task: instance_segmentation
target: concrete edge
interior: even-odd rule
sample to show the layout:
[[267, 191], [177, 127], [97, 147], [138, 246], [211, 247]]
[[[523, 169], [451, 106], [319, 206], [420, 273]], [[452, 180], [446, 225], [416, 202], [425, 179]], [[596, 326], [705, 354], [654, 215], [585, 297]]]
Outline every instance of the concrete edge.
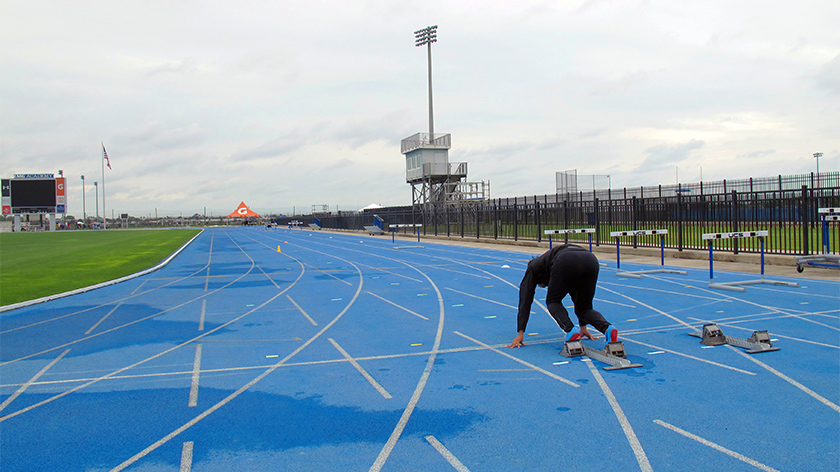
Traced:
[[175, 251], [165, 259], [154, 267], [116, 279], [85, 287], [61, 293], [9, 305], [0, 306], [0, 313], [5, 312], [70, 296], [105, 287], [133, 279], [150, 273], [158, 270], [164, 267], [199, 236], [206, 230], [201, 229], [201, 231]]

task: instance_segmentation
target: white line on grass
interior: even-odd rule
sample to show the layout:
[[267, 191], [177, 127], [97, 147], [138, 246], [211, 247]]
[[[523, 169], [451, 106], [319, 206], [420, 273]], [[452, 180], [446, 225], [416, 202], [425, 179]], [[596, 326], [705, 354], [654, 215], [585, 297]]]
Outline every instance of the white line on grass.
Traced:
[[695, 441], [724, 453], [734, 458], [744, 462], [752, 466], [768, 472], [779, 472], [778, 470], [765, 465], [750, 458], [721, 446], [670, 424], [660, 420], [654, 420], [655, 423]]

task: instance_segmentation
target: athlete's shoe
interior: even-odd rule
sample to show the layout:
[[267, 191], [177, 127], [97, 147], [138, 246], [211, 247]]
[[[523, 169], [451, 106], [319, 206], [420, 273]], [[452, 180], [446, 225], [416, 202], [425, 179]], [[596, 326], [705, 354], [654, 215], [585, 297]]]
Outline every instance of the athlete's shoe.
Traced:
[[606, 334], [606, 339], [605, 344], [608, 344], [612, 342], [617, 342], [618, 340], [618, 330], [614, 327], [610, 325], [606, 331], [605, 336]]
[[576, 341], [577, 341], [581, 339], [582, 335], [581, 335], [579, 327], [575, 326], [571, 331], [566, 334], [565, 341], [563, 342]]

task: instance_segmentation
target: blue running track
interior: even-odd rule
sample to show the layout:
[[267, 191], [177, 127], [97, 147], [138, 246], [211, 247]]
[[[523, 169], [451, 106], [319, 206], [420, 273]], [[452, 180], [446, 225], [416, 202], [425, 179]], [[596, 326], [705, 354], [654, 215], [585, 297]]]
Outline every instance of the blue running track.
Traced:
[[[606, 371], [598, 360], [560, 357], [562, 334], [542, 305], [545, 289], [538, 289], [524, 349], [504, 348], [515, 337], [518, 286], [531, 255], [507, 250], [400, 241], [364, 235], [250, 227], [206, 230], [164, 269], [116, 285], [0, 314], [0, 469], [4, 471], [499, 471], [652, 471], [838, 471], [840, 463], [840, 282], [798, 278], [799, 288], [755, 284], [742, 293], [708, 289], [708, 270], [688, 269], [688, 275], [656, 274], [637, 279], [618, 277], [613, 263], [601, 270], [595, 305], [618, 329], [634, 369]], [[687, 334], [715, 320], [727, 335], [746, 338], [755, 330], [768, 330], [778, 351], [752, 355], [732, 346], [706, 347]], [[716, 282], [754, 279], [756, 275], [718, 271]], [[623, 262], [623, 271], [651, 268]], [[600, 348], [604, 338], [583, 343]]]

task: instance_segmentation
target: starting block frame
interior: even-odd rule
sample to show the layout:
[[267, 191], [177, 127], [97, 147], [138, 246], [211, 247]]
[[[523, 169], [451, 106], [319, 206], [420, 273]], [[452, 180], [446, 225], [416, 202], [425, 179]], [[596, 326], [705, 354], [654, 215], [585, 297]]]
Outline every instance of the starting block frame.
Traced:
[[[799, 287], [799, 283], [765, 279], [765, 251], [764, 242], [765, 238], [769, 236], [769, 232], [765, 230], [759, 231], [745, 231], [722, 233], [708, 233], [702, 234], [702, 240], [708, 240], [709, 254], [710, 279], [709, 288], [714, 288], [742, 292], [747, 290], [740, 285], [749, 285], [764, 284], [794, 287]], [[761, 278], [758, 280], [738, 281], [734, 282], [718, 283], [714, 283], [713, 258], [713, 240], [745, 238], [747, 237], [758, 237], [760, 241], [760, 256]]]
[[[614, 238], [616, 242], [617, 268], [617, 276], [641, 279], [644, 274], [669, 273], [687, 275], [687, 270], [668, 269], [664, 268], [664, 257], [665, 235], [669, 233], [667, 229], [653, 229], [651, 230], [638, 230], [610, 232], [610, 236]], [[648, 236], [651, 235], [660, 235], [660, 258], [662, 269], [634, 271], [621, 271], [620, 266], [620, 238], [630, 236]]]
[[708, 323], [703, 325], [702, 330], [689, 333], [689, 335], [696, 337], [701, 338], [700, 344], [712, 346], [728, 344], [746, 349], [746, 352], [750, 354], [774, 351], [781, 349], [772, 345], [768, 331], [764, 330], [760, 331], [754, 331], [751, 337], [746, 339], [724, 335], [722, 331], [716, 323]]
[[419, 228], [423, 228], [423, 225], [418, 223], [419, 224], [393, 224], [389, 225], [389, 229], [391, 229], [392, 235], [392, 244], [395, 244], [395, 234], [398, 228], [417, 228], [416, 232], [418, 245], [412, 246], [394, 246], [394, 249], [404, 249], [425, 248], [419, 245], [420, 241], [420, 232]]
[[805, 265], [840, 269], [840, 255], [830, 253], [830, 247], [829, 226], [828, 222], [833, 221], [840, 221], [840, 207], [832, 207], [828, 208], [819, 208], [818, 211], [822, 220], [822, 230], [823, 254], [800, 256], [795, 258], [798, 272], [803, 272]]
[[623, 342], [620, 341], [608, 343], [604, 350], [599, 350], [584, 344], [580, 340], [565, 342], [560, 353], [563, 357], [580, 357], [585, 356], [599, 361], [609, 365], [602, 370], [616, 370], [630, 368], [642, 367], [642, 364], [633, 363], [626, 359]]

